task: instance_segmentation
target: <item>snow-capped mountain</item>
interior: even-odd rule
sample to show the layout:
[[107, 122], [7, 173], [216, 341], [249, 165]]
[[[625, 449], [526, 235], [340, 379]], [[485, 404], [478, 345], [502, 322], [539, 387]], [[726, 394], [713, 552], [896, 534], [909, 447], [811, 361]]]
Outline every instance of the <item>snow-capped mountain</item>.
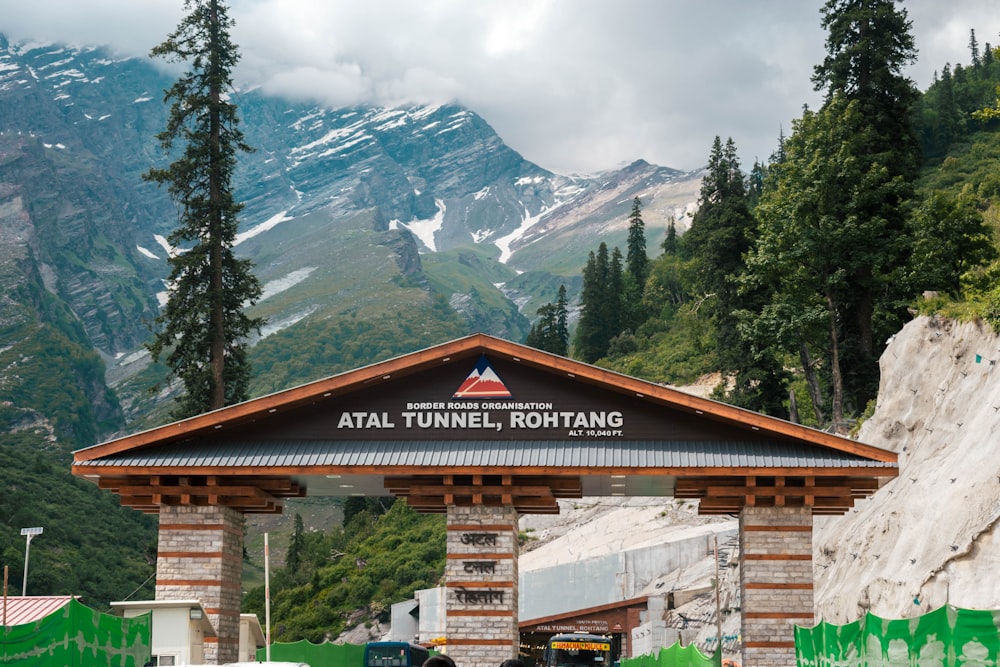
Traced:
[[[641, 197], [649, 250], [654, 254], [671, 218], [684, 230], [697, 198], [700, 177], [640, 161], [592, 177], [563, 176], [531, 163], [507, 146], [482, 117], [459, 105], [334, 109], [264, 96], [258, 89], [236, 92], [242, 131], [255, 152], [241, 156], [234, 186], [243, 208], [237, 250], [252, 260], [265, 292], [255, 311], [269, 320], [263, 337], [288, 336], [314, 340], [330, 333], [303, 333], [303, 327], [341, 327], [339, 335], [356, 340], [358, 331], [395, 326], [390, 345], [373, 346], [343, 362], [358, 365], [474, 330], [521, 341], [538, 307], [554, 300], [560, 284], [566, 286], [571, 304], [578, 293], [585, 258], [602, 241], [624, 247], [632, 199]], [[114, 384], [145, 366], [141, 345], [163, 298], [171, 248], [165, 239], [176, 225], [178, 211], [164, 189], [141, 179], [148, 168], [167, 164], [155, 136], [165, 127], [168, 110], [162, 94], [175, 80], [147, 59], [120, 59], [101, 49], [10, 43], [0, 38], [0, 278], [6, 296], [0, 307], [0, 322], [38, 323], [50, 300], [76, 331], [70, 338], [103, 354]], [[301, 372], [289, 370], [269, 384], [302, 381]], [[313, 372], [333, 372], [322, 354]], [[280, 347], [295, 349], [301, 342], [285, 341]], [[0, 341], [14, 355], [12, 340]]]

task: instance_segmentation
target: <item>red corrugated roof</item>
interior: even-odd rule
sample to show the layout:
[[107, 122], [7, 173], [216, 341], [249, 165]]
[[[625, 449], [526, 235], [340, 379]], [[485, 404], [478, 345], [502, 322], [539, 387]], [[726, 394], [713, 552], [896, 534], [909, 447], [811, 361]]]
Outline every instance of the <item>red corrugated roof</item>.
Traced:
[[0, 600], [0, 622], [6, 626], [20, 625], [30, 623], [45, 617], [67, 605], [74, 596], [9, 596]]

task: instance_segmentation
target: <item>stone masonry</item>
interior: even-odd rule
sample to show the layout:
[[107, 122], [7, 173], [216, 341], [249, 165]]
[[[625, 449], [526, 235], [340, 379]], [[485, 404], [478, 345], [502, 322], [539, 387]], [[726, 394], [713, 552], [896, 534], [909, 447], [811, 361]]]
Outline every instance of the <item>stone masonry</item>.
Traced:
[[812, 516], [810, 507], [799, 508], [746, 506], [740, 515], [743, 661], [747, 667], [792, 667], [796, 665], [794, 625], [814, 625], [813, 571], [812, 564]]
[[160, 510], [156, 586], [156, 600], [200, 600], [216, 632], [216, 638], [205, 637], [205, 661], [210, 664], [221, 664], [239, 660], [239, 642], [243, 532], [243, 516], [241, 512], [224, 507], [162, 506]]
[[517, 657], [519, 642], [518, 609], [518, 515], [513, 506], [449, 506], [447, 512], [447, 559], [445, 572], [446, 602], [445, 634], [447, 639], [446, 653], [462, 667], [496, 667], [505, 659]]

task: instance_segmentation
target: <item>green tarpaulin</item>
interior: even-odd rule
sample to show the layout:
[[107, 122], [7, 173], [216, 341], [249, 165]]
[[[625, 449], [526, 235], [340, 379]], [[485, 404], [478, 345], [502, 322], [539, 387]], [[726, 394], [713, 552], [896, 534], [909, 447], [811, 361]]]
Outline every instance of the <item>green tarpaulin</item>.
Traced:
[[[271, 661], [281, 661], [304, 662], [315, 667], [362, 667], [365, 645], [324, 643], [316, 644], [303, 640], [298, 642], [276, 643], [271, 645], [270, 657]], [[266, 657], [266, 648], [259, 648], [256, 653], [257, 659], [263, 661]]]
[[824, 622], [810, 628], [797, 627], [794, 633], [798, 667], [997, 667], [1000, 659], [1000, 611], [963, 609], [946, 606], [911, 619], [889, 620], [868, 613], [864, 619], [845, 625], [836, 625]]
[[632, 658], [625, 658], [621, 660], [621, 667], [717, 667], [718, 661], [703, 654], [694, 645], [682, 646], [677, 642], [670, 646], [659, 650], [655, 655], [651, 654]]
[[72, 598], [67, 605], [35, 622], [3, 628], [0, 638], [0, 665], [32, 667], [142, 667], [150, 657], [151, 614], [126, 619], [94, 611]]

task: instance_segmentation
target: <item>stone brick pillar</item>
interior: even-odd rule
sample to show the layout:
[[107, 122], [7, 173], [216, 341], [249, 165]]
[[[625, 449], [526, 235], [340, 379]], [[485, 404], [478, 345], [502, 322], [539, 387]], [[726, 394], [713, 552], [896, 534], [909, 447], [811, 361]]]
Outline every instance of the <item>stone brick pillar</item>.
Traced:
[[740, 515], [743, 664], [749, 667], [795, 667], [794, 625], [814, 625], [814, 585], [812, 555], [812, 515], [809, 508], [763, 507], [747, 506]]
[[445, 624], [446, 652], [461, 667], [497, 667], [503, 660], [517, 656], [519, 644], [518, 603], [518, 519], [516, 510], [511, 506], [492, 507], [480, 506], [463, 507], [449, 506], [447, 512], [447, 559], [445, 573]]
[[239, 642], [243, 537], [243, 514], [225, 507], [162, 506], [160, 510], [155, 596], [157, 600], [200, 600], [218, 636], [205, 638], [205, 661], [209, 664], [232, 662], [239, 660]]

